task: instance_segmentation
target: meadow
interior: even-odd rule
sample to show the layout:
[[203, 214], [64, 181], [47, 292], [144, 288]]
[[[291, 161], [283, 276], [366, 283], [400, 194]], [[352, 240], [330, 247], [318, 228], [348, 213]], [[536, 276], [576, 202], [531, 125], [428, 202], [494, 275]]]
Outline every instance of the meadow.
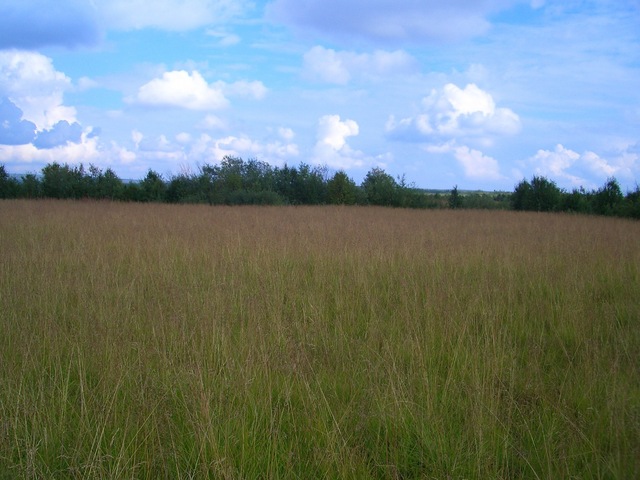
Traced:
[[625, 479], [640, 478], [640, 222], [613, 218], [509, 211], [411, 210], [376, 207], [236, 207], [39, 200], [3, 200], [0, 209], [0, 479], [41, 478], [167, 478], [264, 479], [295, 478], [458, 479], [574, 478]]

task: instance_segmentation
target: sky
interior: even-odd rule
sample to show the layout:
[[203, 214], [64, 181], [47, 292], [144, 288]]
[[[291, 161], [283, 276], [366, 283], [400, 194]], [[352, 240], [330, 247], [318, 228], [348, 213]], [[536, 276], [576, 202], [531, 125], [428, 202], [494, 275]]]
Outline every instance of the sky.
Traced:
[[634, 190], [640, 178], [640, 0], [307, 0], [0, 0], [0, 161], [9, 173], [36, 173], [51, 162], [110, 168], [122, 179], [142, 179], [150, 168], [167, 178], [184, 173], [198, 173], [199, 166], [216, 164], [227, 155], [264, 161], [275, 166], [306, 164], [344, 171], [358, 183], [375, 166], [420, 188], [510, 190], [522, 180], [541, 174], [563, 188], [598, 188], [614, 176], [624, 191]]

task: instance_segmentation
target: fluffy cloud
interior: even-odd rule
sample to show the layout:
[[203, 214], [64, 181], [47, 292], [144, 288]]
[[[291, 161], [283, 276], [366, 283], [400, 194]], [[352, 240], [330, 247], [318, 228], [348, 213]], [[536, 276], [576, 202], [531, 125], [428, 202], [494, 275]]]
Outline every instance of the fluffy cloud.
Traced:
[[140, 87], [135, 98], [127, 100], [138, 105], [161, 107], [177, 107], [195, 110], [215, 110], [227, 106], [228, 102], [223, 93], [218, 89], [209, 85], [199, 72], [195, 71], [190, 74], [184, 70], [166, 72], [159, 78], [154, 79]]
[[159, 162], [163, 164], [165, 170], [174, 170], [189, 165], [217, 162], [221, 160], [226, 156], [236, 156], [244, 158], [256, 158], [275, 165], [280, 165], [293, 160], [299, 155], [298, 145], [289, 141], [278, 138], [270, 138], [265, 141], [257, 141], [245, 135], [229, 136], [215, 138], [207, 134], [202, 134], [196, 139], [183, 132], [175, 136], [175, 141], [164, 135], [153, 137], [147, 137], [135, 129], [131, 136], [135, 146], [132, 152], [135, 156], [137, 161], [155, 165]]
[[61, 72], [56, 71], [50, 58], [37, 53], [14, 50], [0, 51], [0, 97], [8, 97], [16, 106], [22, 110], [24, 118], [35, 123], [38, 129], [50, 129], [57, 123], [65, 120], [71, 123], [76, 122], [76, 112], [74, 108], [63, 105], [64, 92], [71, 88], [71, 80]]
[[359, 54], [349, 51], [337, 51], [319, 46], [315, 46], [304, 54], [304, 71], [306, 76], [315, 79], [330, 83], [341, 84], [347, 84], [354, 76], [363, 77], [375, 77], [393, 74], [404, 74], [414, 71], [416, 67], [416, 62], [414, 58], [403, 50], [390, 52], [378, 50], [371, 54]]
[[596, 186], [584, 178], [585, 174], [598, 178], [602, 180], [613, 176], [634, 179], [640, 172], [640, 155], [634, 151], [634, 146], [628, 146], [621, 150], [613, 151], [605, 158], [591, 151], [586, 151], [581, 154], [559, 144], [552, 150], [539, 149], [533, 156], [528, 159], [526, 163], [534, 169], [535, 174], [547, 177], [561, 183], [567, 183], [571, 186]]
[[466, 176], [473, 179], [482, 180], [499, 180], [504, 179], [500, 172], [499, 165], [496, 159], [486, 155], [480, 151], [464, 145], [458, 145], [453, 141], [447, 143], [438, 145], [432, 145], [425, 147], [425, 150], [430, 153], [440, 154], [445, 153], [451, 153], [462, 167]]
[[33, 49], [51, 45], [56, 46], [74, 47], [80, 45], [94, 45], [101, 39], [101, 30], [98, 24], [98, 13], [91, 3], [84, 0], [57, 0], [53, 9], [51, 2], [47, 0], [3, 0], [0, 4], [0, 49], [14, 48]]
[[490, 26], [486, 16], [521, 2], [517, 0], [450, 0], [446, 2], [439, 0], [378, 0], [374, 1], [366, 0], [275, 0], [267, 7], [267, 15], [271, 20], [289, 25], [302, 31], [312, 30], [330, 36], [339, 36], [345, 38], [362, 38], [375, 41], [415, 42], [453, 40], [470, 37], [485, 33]]
[[183, 70], [164, 72], [161, 78], [156, 78], [141, 86], [135, 96], [127, 98], [128, 102], [144, 106], [159, 107], [175, 107], [193, 110], [207, 111], [220, 109], [228, 106], [229, 102], [225, 95], [249, 96], [258, 99], [263, 98], [267, 91], [266, 87], [259, 81], [240, 81], [229, 84], [222, 82], [208, 83], [198, 71], [188, 72]]
[[385, 160], [389, 160], [388, 156], [382, 156], [375, 158], [369, 157], [362, 152], [351, 148], [346, 141], [348, 137], [359, 135], [359, 126], [355, 121], [348, 119], [342, 121], [339, 115], [325, 115], [318, 120], [317, 141], [314, 149], [313, 162], [320, 165], [326, 165], [332, 168], [345, 170], [358, 167], [362, 167], [368, 164], [373, 164], [384, 165]]
[[98, 138], [86, 134], [82, 134], [80, 141], [75, 143], [68, 142], [51, 148], [39, 148], [32, 143], [20, 145], [0, 145], [0, 163], [13, 164], [17, 172], [24, 172], [24, 165], [34, 165], [40, 168], [46, 164], [53, 162], [75, 164], [83, 163], [87, 164], [91, 163], [100, 166], [111, 164], [116, 159], [117, 155], [109, 149], [100, 149]]
[[473, 84], [468, 84], [463, 90], [450, 82], [440, 90], [432, 90], [430, 94], [422, 100], [422, 113], [412, 117], [402, 119], [398, 121], [392, 116], [387, 123], [387, 131], [392, 138], [419, 141], [423, 140], [464, 138], [468, 140], [474, 140], [486, 145], [491, 143], [494, 136], [499, 135], [509, 135], [517, 133], [520, 129], [521, 124], [518, 115], [508, 108], [498, 108], [491, 95]]

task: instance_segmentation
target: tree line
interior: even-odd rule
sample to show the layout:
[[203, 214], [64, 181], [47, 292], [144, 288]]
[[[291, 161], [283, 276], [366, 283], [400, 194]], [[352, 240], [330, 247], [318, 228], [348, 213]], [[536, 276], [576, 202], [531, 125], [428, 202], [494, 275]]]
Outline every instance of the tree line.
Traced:
[[495, 208], [536, 211], [563, 211], [640, 218], [640, 187], [624, 194], [615, 178], [608, 179], [603, 187], [590, 191], [580, 188], [569, 192], [559, 188], [554, 182], [541, 176], [534, 176], [531, 181], [522, 180], [511, 193], [472, 193], [459, 191], [457, 186], [446, 194], [427, 192], [407, 183], [404, 177], [394, 178], [379, 167], [372, 168], [359, 186], [342, 170], [329, 175], [327, 168], [307, 165], [277, 167], [255, 159], [245, 160], [227, 155], [219, 164], [201, 166], [196, 173], [182, 173], [165, 178], [155, 170], [149, 170], [143, 180], [127, 182], [120, 179], [111, 168], [103, 170], [91, 164], [87, 169], [81, 164], [76, 166], [54, 162], [46, 165], [39, 176], [32, 173], [16, 178], [7, 173], [4, 165], [0, 165], [0, 198], [102, 199], [137, 202], [204, 203], [212, 205], [319, 205], [323, 204], [372, 205], [417, 208]]

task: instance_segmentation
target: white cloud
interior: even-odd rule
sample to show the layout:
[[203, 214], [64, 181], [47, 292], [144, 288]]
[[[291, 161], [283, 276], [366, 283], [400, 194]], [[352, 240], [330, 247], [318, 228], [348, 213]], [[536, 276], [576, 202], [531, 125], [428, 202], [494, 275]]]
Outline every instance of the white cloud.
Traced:
[[497, 160], [489, 156], [485, 155], [480, 151], [464, 146], [459, 146], [454, 149], [454, 156], [462, 165], [466, 175], [469, 177], [487, 180], [497, 180], [503, 178], [499, 170], [499, 166]]
[[215, 110], [226, 107], [229, 103], [227, 96], [243, 96], [261, 99], [267, 94], [267, 88], [259, 81], [239, 81], [232, 83], [228, 83], [220, 81], [209, 84], [196, 69], [190, 73], [184, 70], [176, 70], [168, 72], [164, 72], [160, 78], [156, 78], [141, 86], [135, 96], [126, 98], [128, 102], [144, 106], [161, 107], [174, 107], [200, 111]]
[[220, 161], [226, 156], [236, 156], [244, 158], [257, 158], [272, 164], [279, 165], [289, 162], [296, 158], [299, 154], [298, 146], [290, 141], [283, 141], [277, 138], [270, 138], [265, 141], [258, 141], [246, 135], [231, 135], [215, 138], [205, 133], [196, 138], [185, 132], [175, 135], [173, 140], [166, 135], [147, 137], [138, 131], [133, 131], [132, 136], [135, 146], [133, 151], [138, 162], [143, 162], [149, 165], [155, 165], [159, 161], [165, 166], [157, 168], [161, 171], [171, 171], [189, 165], [195, 165]]
[[264, 98], [268, 90], [261, 81], [246, 81], [242, 80], [232, 83], [216, 82], [215, 86], [227, 95], [234, 96], [239, 96], [252, 97], [258, 100]]
[[197, 126], [200, 130], [226, 130], [228, 127], [227, 122], [217, 116], [212, 114], [208, 114]]
[[289, 128], [285, 127], [282, 127], [278, 128], [278, 133], [280, 137], [284, 140], [288, 141], [292, 141], [295, 136], [295, 134], [293, 130]]
[[348, 137], [359, 135], [359, 125], [353, 120], [347, 119], [342, 121], [339, 115], [325, 115], [318, 120], [317, 142], [314, 148], [313, 162], [320, 165], [326, 165], [332, 168], [345, 170], [357, 167], [362, 167], [369, 164], [375, 164], [383, 166], [386, 161], [390, 160], [389, 155], [383, 155], [375, 158], [368, 156], [362, 152], [351, 148], [346, 141]]
[[29, 171], [32, 167], [41, 168], [45, 165], [55, 162], [76, 165], [81, 163], [85, 165], [92, 164], [102, 168], [113, 166], [132, 164], [136, 159], [135, 153], [113, 142], [109, 145], [102, 145], [98, 137], [92, 135], [88, 132], [83, 132], [81, 139], [76, 143], [69, 142], [52, 148], [40, 149], [32, 144], [14, 146], [0, 145], [0, 163], [11, 162], [18, 173]]
[[277, 165], [286, 163], [299, 155], [299, 150], [297, 144], [277, 140], [273, 140], [262, 143], [254, 140], [247, 136], [229, 136], [219, 139], [213, 140], [209, 148], [217, 160], [221, 160], [225, 155], [237, 156], [245, 158], [257, 158], [268, 163]]
[[529, 161], [535, 165], [535, 170], [537, 174], [548, 175], [556, 177], [568, 177], [565, 171], [577, 162], [581, 157], [579, 153], [566, 148], [562, 145], [558, 144], [553, 151], [545, 150], [539, 150]]
[[39, 53], [14, 50], [0, 51], [0, 97], [8, 97], [23, 113], [23, 118], [35, 123], [39, 130], [50, 129], [60, 121], [76, 122], [76, 112], [75, 108], [63, 105], [64, 92], [72, 88], [71, 81], [64, 73], [57, 71], [54, 67], [51, 59]]
[[368, 78], [390, 75], [405, 74], [416, 70], [416, 62], [414, 58], [403, 50], [399, 50], [390, 52], [381, 50], [377, 50], [371, 54], [364, 53], [360, 54], [349, 51], [337, 51], [319, 46], [315, 46], [304, 54], [304, 75], [310, 78], [334, 84], [346, 84], [354, 77]]
[[325, 144], [336, 150], [340, 150], [345, 146], [347, 137], [354, 136], [359, 134], [359, 126], [355, 121], [348, 119], [342, 122], [339, 115], [325, 115], [319, 119], [318, 126], [318, 144]]
[[633, 179], [640, 173], [640, 155], [633, 151], [633, 145], [627, 146], [620, 150], [611, 152], [608, 159], [591, 151], [586, 151], [581, 154], [559, 144], [552, 150], [539, 149], [535, 155], [529, 158], [527, 163], [533, 167], [535, 174], [544, 176], [560, 182], [568, 181], [571, 186], [595, 186], [598, 182], [589, 182], [584, 176], [590, 174], [601, 181], [611, 176]]
[[221, 90], [209, 85], [198, 71], [194, 71], [190, 74], [184, 70], [164, 72], [161, 78], [154, 79], [140, 87], [136, 95], [130, 102], [146, 106], [171, 107], [178, 107], [193, 110], [216, 110], [227, 106], [228, 102]]
[[250, 7], [251, 2], [242, 0], [94, 0], [102, 18], [111, 27], [123, 29], [140, 29], [149, 27], [177, 31], [189, 30], [212, 24], [221, 24], [242, 13]]
[[425, 146], [425, 150], [430, 153], [441, 154], [451, 153], [462, 167], [466, 176], [473, 179], [482, 180], [501, 180], [505, 178], [500, 172], [498, 161], [478, 150], [472, 149], [465, 145], [457, 145], [454, 140], [446, 143]]
[[490, 145], [495, 135], [511, 135], [519, 132], [521, 126], [519, 116], [508, 108], [498, 108], [492, 96], [472, 83], [462, 89], [449, 82], [440, 90], [433, 89], [429, 95], [422, 100], [421, 106], [422, 112], [413, 117], [404, 118], [398, 121], [391, 115], [386, 126], [387, 131], [391, 136], [400, 139], [419, 140], [439, 138], [444, 139], [464, 138], [468, 141], [473, 140], [485, 145]]

